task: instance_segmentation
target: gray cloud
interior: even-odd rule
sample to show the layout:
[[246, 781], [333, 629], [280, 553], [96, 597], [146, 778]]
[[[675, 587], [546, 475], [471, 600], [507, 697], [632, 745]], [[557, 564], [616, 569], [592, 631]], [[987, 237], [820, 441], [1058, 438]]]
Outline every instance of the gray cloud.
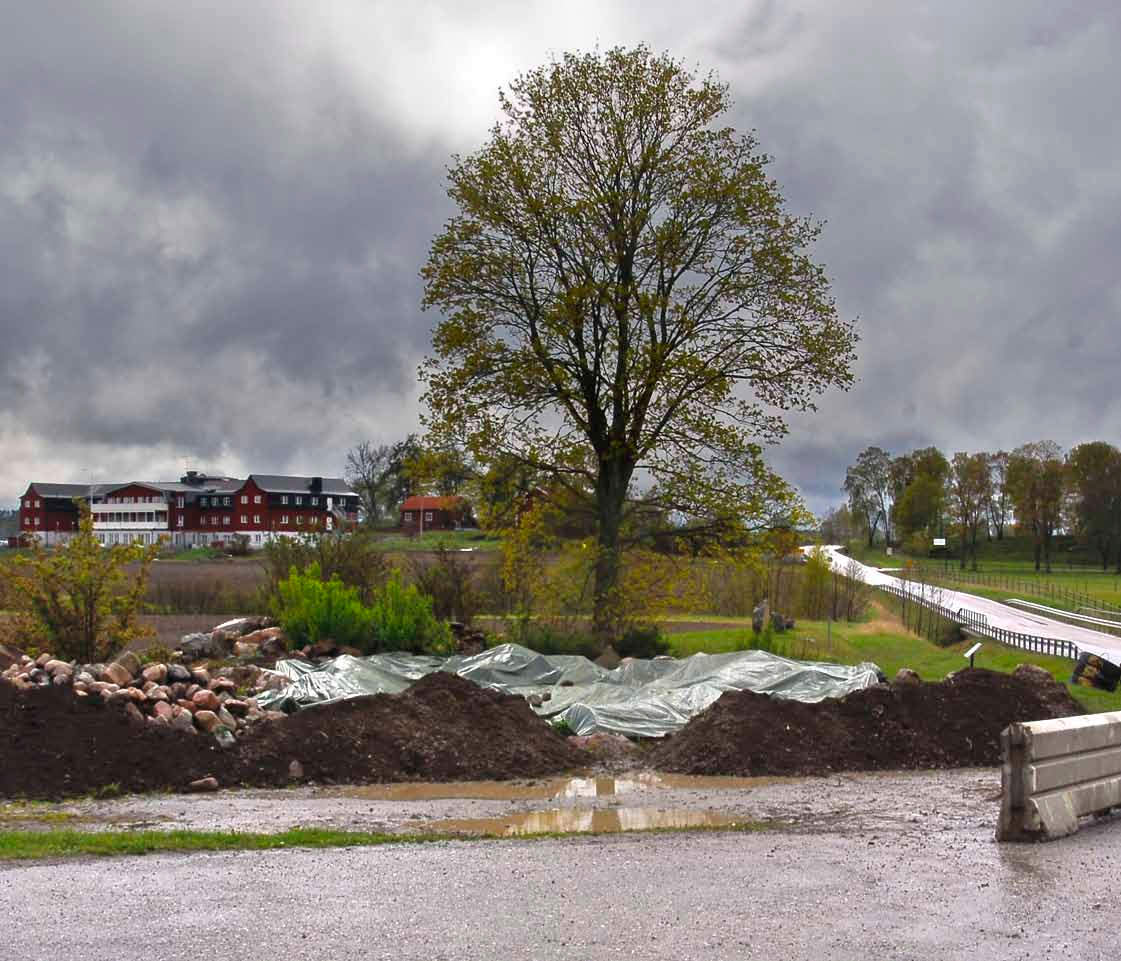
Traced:
[[1121, 234], [1118, 133], [1112, 120], [1121, 20], [1114, 4], [826, 2], [703, 3], [688, 19], [670, 2], [550, 4], [352, 3], [41, 3], [25, 4], [0, 37], [0, 438], [0, 490], [9, 501], [29, 479], [169, 475], [190, 461], [229, 470], [338, 471], [346, 448], [363, 439], [389, 440], [415, 428], [418, 406], [415, 373], [434, 319], [419, 312], [419, 266], [448, 209], [442, 171], [452, 152], [472, 149], [494, 118], [497, 86], [561, 50], [644, 40], [721, 74], [738, 102], [733, 124], [756, 130], [793, 209], [828, 221], [819, 246], [843, 314], [861, 318], [860, 381], [849, 393], [823, 397], [817, 414], [793, 417], [791, 434], [771, 457], [817, 508], [837, 501], [845, 466], [871, 442], [897, 451], [933, 442], [947, 450], [1006, 447], [1047, 435], [1066, 445], [1097, 437], [1116, 441], [1115, 339], [1121, 292], [1115, 261]]

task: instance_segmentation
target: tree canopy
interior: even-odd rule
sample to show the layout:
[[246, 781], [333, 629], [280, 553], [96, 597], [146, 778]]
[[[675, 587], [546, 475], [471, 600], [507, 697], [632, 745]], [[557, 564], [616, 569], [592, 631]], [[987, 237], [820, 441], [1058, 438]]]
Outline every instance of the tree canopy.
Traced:
[[500, 97], [501, 118], [477, 152], [453, 158], [448, 192], [458, 210], [434, 241], [424, 270], [425, 305], [443, 311], [422, 376], [427, 379], [430, 431], [456, 434], [476, 459], [513, 458], [592, 503], [596, 522], [595, 604], [597, 632], [611, 634], [611, 608], [628, 508], [640, 500], [714, 530], [748, 529], [794, 507], [797, 498], [765, 464], [762, 446], [784, 434], [783, 411], [811, 409], [822, 390], [849, 387], [856, 336], [852, 324], [838, 318], [824, 271], [808, 255], [820, 225], [788, 213], [754, 136], [717, 124], [731, 106], [727, 87], [643, 46], [569, 55], [521, 76]]

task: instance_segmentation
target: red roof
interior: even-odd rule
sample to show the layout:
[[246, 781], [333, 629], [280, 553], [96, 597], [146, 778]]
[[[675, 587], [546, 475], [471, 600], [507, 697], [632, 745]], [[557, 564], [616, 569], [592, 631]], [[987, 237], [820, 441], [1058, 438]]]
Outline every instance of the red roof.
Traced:
[[429, 510], [454, 510], [461, 507], [465, 504], [465, 498], [458, 496], [413, 496], [406, 499], [401, 506], [401, 510], [406, 511]]

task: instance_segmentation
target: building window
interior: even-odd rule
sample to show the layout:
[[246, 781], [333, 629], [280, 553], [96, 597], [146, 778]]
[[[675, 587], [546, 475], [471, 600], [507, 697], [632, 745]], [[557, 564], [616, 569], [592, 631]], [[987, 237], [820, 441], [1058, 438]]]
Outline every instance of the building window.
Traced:
[[412, 512], [404, 512], [404, 522], [412, 522]]
[[185, 498], [181, 496], [177, 498], [177, 507], [182, 510], [185, 506]]
[[208, 507], [208, 498], [204, 496], [200, 498], [200, 507]]
[[281, 516], [281, 524], [286, 526], [289, 522], [289, 515], [286, 514]]
[[431, 522], [433, 519], [433, 514], [430, 510], [424, 513], [424, 518], [426, 522]]
[[34, 503], [35, 508], [38, 509], [41, 507], [41, 501], [37, 499], [36, 499]]
[[24, 518], [24, 522], [25, 526], [31, 526], [32, 522], [31, 518]]
[[240, 500], [241, 504], [245, 505], [249, 503], [248, 495], [242, 494]]
[[254, 495], [254, 504], [261, 504], [262, 500], [261, 495], [257, 494], [259, 495]]
[[280, 494], [280, 503], [284, 504], [288, 504], [288, 494]]
[[227, 526], [231, 525], [231, 518], [228, 514], [223, 517], [223, 524]]
[[248, 515], [241, 515], [240, 520], [240, 524], [244, 525], [248, 524]]
[[34, 525], [36, 526], [40, 526], [40, 519], [41, 518], [38, 517], [34, 518]]
[[204, 515], [200, 519], [200, 526], [206, 526], [207, 524], [207, 519]]
[[316, 526], [318, 522], [318, 515], [311, 515], [309, 518], [309, 524], [312, 526]]
[[295, 499], [295, 503], [298, 507], [299, 506], [303, 504], [303, 497], [301, 496], [296, 496]]
[[318, 497], [312, 496], [310, 502], [312, 506], [318, 506], [319, 501]]
[[24, 507], [28, 509], [30, 509], [32, 505], [32, 500], [27, 498], [24, 502]]
[[231, 497], [227, 496], [223, 498], [223, 505], [226, 506], [230, 506], [231, 504]]
[[253, 522], [255, 525], [259, 525], [261, 523], [260, 516], [261, 515], [253, 515]]

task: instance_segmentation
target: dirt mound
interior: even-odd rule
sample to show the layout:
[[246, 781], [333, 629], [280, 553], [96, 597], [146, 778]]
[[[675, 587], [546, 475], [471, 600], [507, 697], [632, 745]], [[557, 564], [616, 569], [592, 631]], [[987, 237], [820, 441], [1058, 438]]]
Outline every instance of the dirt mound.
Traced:
[[101, 791], [113, 786], [125, 792], [184, 788], [190, 781], [210, 775], [227, 776], [232, 763], [213, 738], [187, 734], [128, 718], [122, 704], [105, 704], [98, 698], [77, 698], [69, 688], [50, 687], [22, 690], [0, 680], [0, 796], [50, 798]]
[[101, 791], [111, 784], [126, 792], [185, 788], [193, 780], [214, 775], [221, 785], [274, 786], [291, 782], [291, 762], [296, 761], [299, 780], [354, 783], [414, 780], [502, 779], [552, 774], [586, 764], [589, 759], [533, 713], [524, 699], [489, 691], [455, 675], [437, 673], [424, 678], [402, 694], [367, 696], [305, 710], [282, 720], [261, 722], [241, 736], [233, 749], [221, 750], [214, 739], [130, 719], [122, 706], [74, 696], [70, 689], [50, 687], [21, 690], [0, 680], [0, 797], [55, 797]]
[[731, 775], [812, 775], [836, 771], [849, 771], [994, 765], [1000, 762], [1000, 733], [1009, 723], [1083, 714], [1083, 710], [1061, 684], [1022, 673], [1011, 675], [979, 669], [962, 671], [939, 683], [910, 683], [870, 688], [813, 705], [747, 692], [726, 692], [715, 704], [654, 750], [649, 763], [658, 770], [694, 774]]
[[422, 780], [506, 779], [552, 774], [588, 763], [586, 755], [571, 746], [535, 714], [523, 698], [501, 694], [449, 673], [439, 672], [427, 675], [401, 694], [364, 696], [306, 709], [283, 720], [260, 725], [241, 740], [239, 780], [256, 785], [287, 784], [291, 762], [297, 761], [306, 780], [353, 783]]

